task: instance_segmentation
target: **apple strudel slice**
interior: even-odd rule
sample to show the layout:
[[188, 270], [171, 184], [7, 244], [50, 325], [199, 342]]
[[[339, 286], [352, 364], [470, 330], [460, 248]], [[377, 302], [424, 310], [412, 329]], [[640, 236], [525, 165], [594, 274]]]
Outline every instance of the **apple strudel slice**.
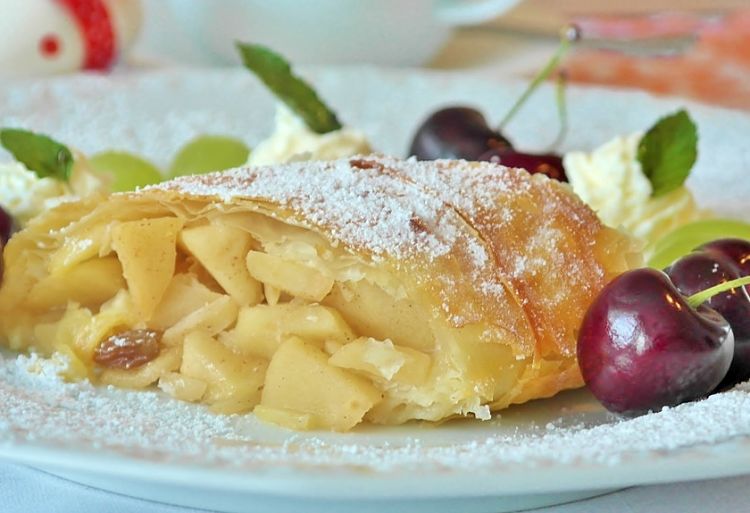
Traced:
[[221, 173], [183, 178], [141, 190], [64, 204], [36, 218], [10, 241], [5, 250], [5, 273], [0, 291], [0, 339], [12, 349], [64, 354], [69, 361], [66, 377], [131, 388], [156, 386], [177, 399], [205, 403], [218, 413], [255, 412], [258, 417], [290, 428], [347, 430], [363, 421], [392, 425], [415, 419], [437, 421], [462, 414], [488, 419], [492, 410], [582, 385], [575, 358], [576, 331], [588, 303], [610, 278], [631, 266], [632, 246], [628, 237], [603, 226], [565, 184], [492, 164], [457, 161], [417, 162], [370, 156], [326, 162], [303, 162], [271, 167], [241, 168]]

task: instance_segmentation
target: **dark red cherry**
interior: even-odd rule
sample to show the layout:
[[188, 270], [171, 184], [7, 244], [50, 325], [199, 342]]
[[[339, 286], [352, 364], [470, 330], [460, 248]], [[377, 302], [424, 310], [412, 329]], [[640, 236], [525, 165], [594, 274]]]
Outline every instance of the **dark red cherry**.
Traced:
[[0, 280], [2, 280], [3, 272], [3, 251], [4, 247], [11, 236], [15, 232], [17, 227], [13, 218], [7, 211], [0, 206]]
[[451, 159], [458, 159], [475, 160], [482, 154], [492, 148], [503, 147], [510, 147], [511, 143], [501, 134], [489, 127], [485, 118], [482, 113], [475, 109], [461, 106], [442, 108], [430, 115], [419, 127], [413, 139], [408, 154], [415, 156], [420, 160]]
[[476, 160], [493, 162], [509, 167], [526, 169], [533, 174], [540, 173], [557, 180], [566, 182], [567, 180], [561, 156], [553, 154], [534, 154], [519, 152], [511, 148], [498, 148], [487, 151]]
[[[703, 250], [691, 253], [681, 258], [668, 267], [665, 271], [677, 289], [684, 295], [688, 296], [722, 283], [739, 278], [743, 275], [732, 260], [721, 253]], [[745, 287], [738, 287], [715, 295], [706, 301], [707, 305], [719, 312], [730, 324], [734, 333], [736, 345], [750, 339], [750, 298]]]
[[[679, 291], [687, 296], [714, 286], [744, 276], [750, 275], [750, 243], [740, 239], [720, 239], [706, 244], [678, 260], [665, 270]], [[709, 299], [706, 304], [720, 313], [729, 323], [733, 331], [735, 342], [734, 357], [729, 372], [719, 387], [724, 388], [750, 379], [750, 286], [734, 288], [716, 295]]]
[[714, 240], [701, 246], [696, 250], [713, 251], [721, 253], [732, 259], [739, 269], [742, 276], [746, 276], [750, 275], [750, 241], [736, 238], [726, 238]]
[[16, 231], [16, 225], [14, 220], [12, 216], [0, 205], [0, 245], [4, 245], [9, 239], [12, 233]]
[[[492, 129], [480, 111], [464, 106], [453, 106], [440, 109], [429, 116], [419, 127], [410, 145], [409, 154], [421, 160], [450, 159], [476, 160], [489, 149], [509, 148], [513, 146], [502, 133], [503, 128], [511, 121], [535, 90], [554, 72], [559, 69], [560, 63], [572, 44], [581, 38], [581, 29], [572, 24], [564, 26], [560, 33], [560, 46], [537, 74], [503, 118], [498, 129]], [[562, 131], [566, 125], [564, 95], [558, 94], [557, 99]], [[564, 85], [563, 73], [559, 75], [558, 84]]]
[[592, 303], [585, 315], [579, 334], [577, 352], [580, 367], [584, 380], [593, 394], [611, 411], [631, 415], [659, 409], [702, 397], [712, 392], [725, 376], [730, 365], [734, 348], [733, 334], [728, 323], [719, 313], [707, 306], [691, 307], [670, 281], [666, 274], [652, 269], [636, 269], [622, 274], [609, 283]]

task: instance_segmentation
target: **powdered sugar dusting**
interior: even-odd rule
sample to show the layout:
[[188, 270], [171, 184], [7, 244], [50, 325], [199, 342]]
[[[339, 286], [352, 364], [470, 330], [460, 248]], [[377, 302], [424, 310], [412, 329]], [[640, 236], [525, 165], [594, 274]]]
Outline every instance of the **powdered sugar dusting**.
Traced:
[[227, 417], [209, 415], [189, 404], [173, 400], [155, 392], [131, 392], [108, 387], [96, 388], [87, 382], [73, 384], [63, 382], [57, 373], [65, 368], [66, 362], [57, 355], [51, 360], [32, 356], [7, 357], [0, 362], [0, 400], [4, 406], [0, 421], [8, 443], [8, 435], [21, 433], [25, 440], [48, 441], [65, 444], [85, 443], [97, 448], [129, 447], [138, 450], [155, 450], [187, 454], [202, 454], [205, 444], [215, 437], [232, 437], [231, 423]]
[[389, 255], [398, 258], [407, 258], [418, 254], [433, 258], [447, 254], [455, 243], [461, 231], [461, 221], [440, 199], [430, 195], [414, 184], [383, 172], [379, 167], [355, 158], [351, 160], [299, 162], [273, 167], [258, 167], [240, 168], [221, 173], [183, 178], [154, 186], [155, 189], [174, 190], [189, 194], [216, 197], [225, 202], [238, 198], [258, 199], [273, 202], [289, 209], [301, 220], [318, 228], [324, 228], [335, 241], [353, 247], [368, 250], [375, 255]]
[[[156, 391], [134, 392], [108, 388], [96, 388], [87, 383], [65, 384], [50, 371], [59, 367], [59, 363], [21, 356], [6, 357], [0, 360], [0, 400], [5, 407], [0, 411], [0, 444], [33, 444], [117, 453], [141, 460], [181, 462], [259, 471], [280, 467], [325, 470], [343, 470], [354, 466], [376, 472], [415, 469], [422, 471], [501, 470], [508, 466], [571, 465], [581, 463], [610, 466], [630, 457], [658, 451], [663, 453], [750, 435], [750, 385], [744, 384], [729, 392], [630, 420], [618, 420], [578, 398], [549, 400], [511, 411], [489, 422], [472, 421], [425, 430], [416, 425], [345, 434], [319, 433], [294, 433], [261, 424], [252, 415], [224, 416], [210, 414], [204, 407], [173, 400]], [[539, 420], [533, 413], [546, 407], [559, 417]], [[437, 439], [441, 429], [450, 431], [451, 435]]]

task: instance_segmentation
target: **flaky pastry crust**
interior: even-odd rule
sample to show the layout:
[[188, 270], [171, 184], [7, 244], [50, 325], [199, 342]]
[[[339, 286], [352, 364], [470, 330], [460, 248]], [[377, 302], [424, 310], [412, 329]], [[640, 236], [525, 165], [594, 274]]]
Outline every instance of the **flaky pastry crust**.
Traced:
[[[163, 311], [177, 307], [165, 304], [176, 279], [191, 280], [234, 305], [220, 331], [200, 325], [201, 333], [254, 363], [256, 395], [242, 397], [244, 410], [256, 409], [272, 420], [292, 427], [346, 429], [363, 420], [389, 424], [416, 419], [439, 420], [468, 413], [486, 419], [490, 411], [583, 385], [575, 359], [576, 332], [587, 306], [609, 280], [638, 261], [630, 239], [621, 233], [604, 226], [566, 184], [489, 163], [404, 161], [380, 156], [364, 156], [328, 162], [300, 162], [280, 166], [240, 168], [221, 173], [182, 178], [140, 190], [66, 204], [40, 216], [11, 240], [5, 251], [5, 275], [0, 293], [0, 337], [13, 348], [67, 353], [79, 360], [86, 378], [128, 386], [126, 371], [102, 370], [95, 360], [97, 341], [61, 336], [63, 323], [83, 308], [93, 320], [120, 294], [132, 312], [107, 329], [166, 329], [164, 345], [175, 356], [145, 384], [183, 378], [206, 383], [208, 392], [190, 399], [211, 404], [238, 397], [211, 392], [212, 381], [185, 364], [190, 329], [169, 331]], [[280, 328], [273, 346], [245, 342], [243, 315], [286, 303], [292, 308], [321, 305], [343, 319], [346, 336], [318, 340]], [[327, 405], [308, 406], [288, 396], [280, 360], [311, 357], [324, 373], [335, 367], [332, 379], [344, 389], [351, 383], [360, 410], [330, 413]], [[206, 226], [241, 235], [256, 262], [282, 263], [281, 275], [254, 266], [248, 256], [249, 282], [261, 292], [236, 294], [214, 267], [198, 234]], [[129, 250], [122, 226], [154, 230], [151, 221], [164, 223], [168, 273], [162, 286], [136, 284], [137, 258], [138, 250]], [[97, 271], [106, 283], [86, 283], [59, 290], [71, 275], [92, 262], [121, 275], [107, 280], [108, 271]], [[290, 282], [287, 264], [307, 269], [315, 278], [313, 286]], [[277, 346], [286, 348], [277, 359]]]

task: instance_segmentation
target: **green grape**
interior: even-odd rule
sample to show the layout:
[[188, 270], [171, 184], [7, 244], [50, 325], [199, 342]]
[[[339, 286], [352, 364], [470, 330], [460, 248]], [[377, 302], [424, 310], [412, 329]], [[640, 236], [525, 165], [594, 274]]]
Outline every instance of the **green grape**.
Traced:
[[88, 164], [93, 171], [107, 175], [112, 179], [111, 188], [113, 192], [129, 191], [144, 186], [161, 182], [164, 178], [158, 169], [151, 163], [139, 157], [126, 152], [116, 151], [106, 151], [92, 156], [88, 159]]
[[738, 220], [728, 219], [712, 219], [693, 222], [682, 226], [669, 233], [646, 250], [646, 254], [651, 254], [648, 260], [648, 265], [654, 268], [663, 269], [679, 258], [687, 254], [700, 245], [710, 241], [722, 238], [740, 238], [750, 240], [750, 223]]
[[234, 138], [222, 136], [207, 136], [197, 137], [185, 145], [176, 155], [169, 170], [169, 177], [199, 174], [236, 167], [246, 163], [250, 152], [249, 148], [240, 140]]

